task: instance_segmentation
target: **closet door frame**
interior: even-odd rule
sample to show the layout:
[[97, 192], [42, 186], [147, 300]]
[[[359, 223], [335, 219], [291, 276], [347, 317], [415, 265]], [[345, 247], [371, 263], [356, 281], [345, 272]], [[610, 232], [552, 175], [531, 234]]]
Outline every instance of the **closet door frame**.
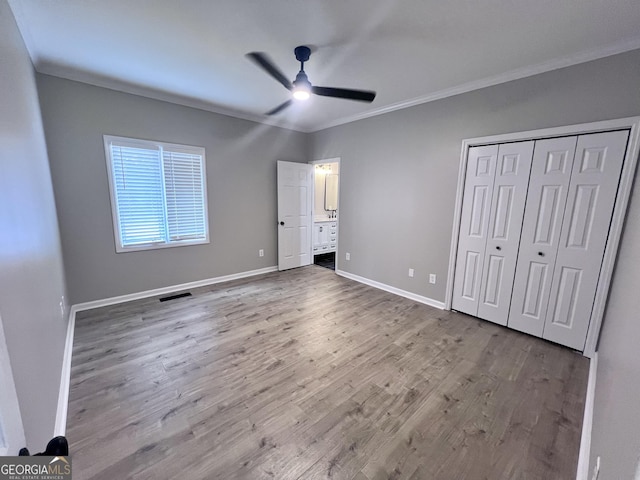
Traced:
[[451, 310], [453, 298], [453, 284], [461, 217], [462, 199], [465, 183], [468, 148], [494, 144], [587, 134], [626, 129], [630, 131], [623, 165], [608, 238], [606, 243], [601, 271], [596, 291], [595, 300], [583, 354], [589, 358], [593, 358], [596, 348], [618, 248], [640, 151], [640, 116], [619, 119], [505, 134], [466, 139], [462, 143], [450, 254], [445, 299], [445, 309]]

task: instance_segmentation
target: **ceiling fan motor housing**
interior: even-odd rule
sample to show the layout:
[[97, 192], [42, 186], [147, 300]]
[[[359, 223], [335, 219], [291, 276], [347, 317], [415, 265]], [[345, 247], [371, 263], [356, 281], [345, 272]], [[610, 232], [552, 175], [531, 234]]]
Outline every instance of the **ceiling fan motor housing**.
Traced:
[[310, 48], [306, 46], [299, 46], [294, 49], [294, 53], [296, 58], [299, 62], [305, 62], [309, 60], [311, 52]]
[[297, 75], [295, 81], [293, 82], [294, 86], [299, 87], [305, 87], [310, 90], [311, 85], [305, 72], [301, 70]]

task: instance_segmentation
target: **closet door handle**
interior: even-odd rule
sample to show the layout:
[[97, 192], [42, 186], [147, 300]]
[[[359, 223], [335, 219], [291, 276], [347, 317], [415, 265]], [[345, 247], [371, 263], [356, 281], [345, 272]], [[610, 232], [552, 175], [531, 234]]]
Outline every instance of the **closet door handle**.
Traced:
[[538, 255], [542, 257], [543, 257], [546, 255], [542, 252], [538, 252]]
[[496, 250], [500, 251], [502, 248], [500, 246], [496, 246]]

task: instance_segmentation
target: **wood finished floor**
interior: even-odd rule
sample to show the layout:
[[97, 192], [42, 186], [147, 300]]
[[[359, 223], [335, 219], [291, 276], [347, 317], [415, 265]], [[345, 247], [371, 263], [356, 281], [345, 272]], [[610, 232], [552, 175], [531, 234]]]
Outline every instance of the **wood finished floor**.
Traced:
[[575, 478], [589, 361], [570, 350], [461, 314], [438, 310], [340, 277], [328, 269], [313, 266], [192, 290], [193, 297], [161, 303], [155, 298], [78, 313], [73, 354], [67, 434], [73, 459], [74, 479], [319, 479], [390, 480], [533, 479], [554, 480]]

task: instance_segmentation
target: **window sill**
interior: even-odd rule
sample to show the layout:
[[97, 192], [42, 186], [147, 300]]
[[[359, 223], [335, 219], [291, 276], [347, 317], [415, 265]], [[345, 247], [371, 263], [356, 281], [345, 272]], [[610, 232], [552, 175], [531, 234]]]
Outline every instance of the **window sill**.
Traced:
[[116, 253], [126, 253], [139, 251], [152, 250], [180, 247], [209, 244], [210, 242], [209, 238], [195, 241], [189, 241], [168, 243], [154, 244], [144, 244], [133, 246], [124, 247], [120, 246], [116, 246]]

